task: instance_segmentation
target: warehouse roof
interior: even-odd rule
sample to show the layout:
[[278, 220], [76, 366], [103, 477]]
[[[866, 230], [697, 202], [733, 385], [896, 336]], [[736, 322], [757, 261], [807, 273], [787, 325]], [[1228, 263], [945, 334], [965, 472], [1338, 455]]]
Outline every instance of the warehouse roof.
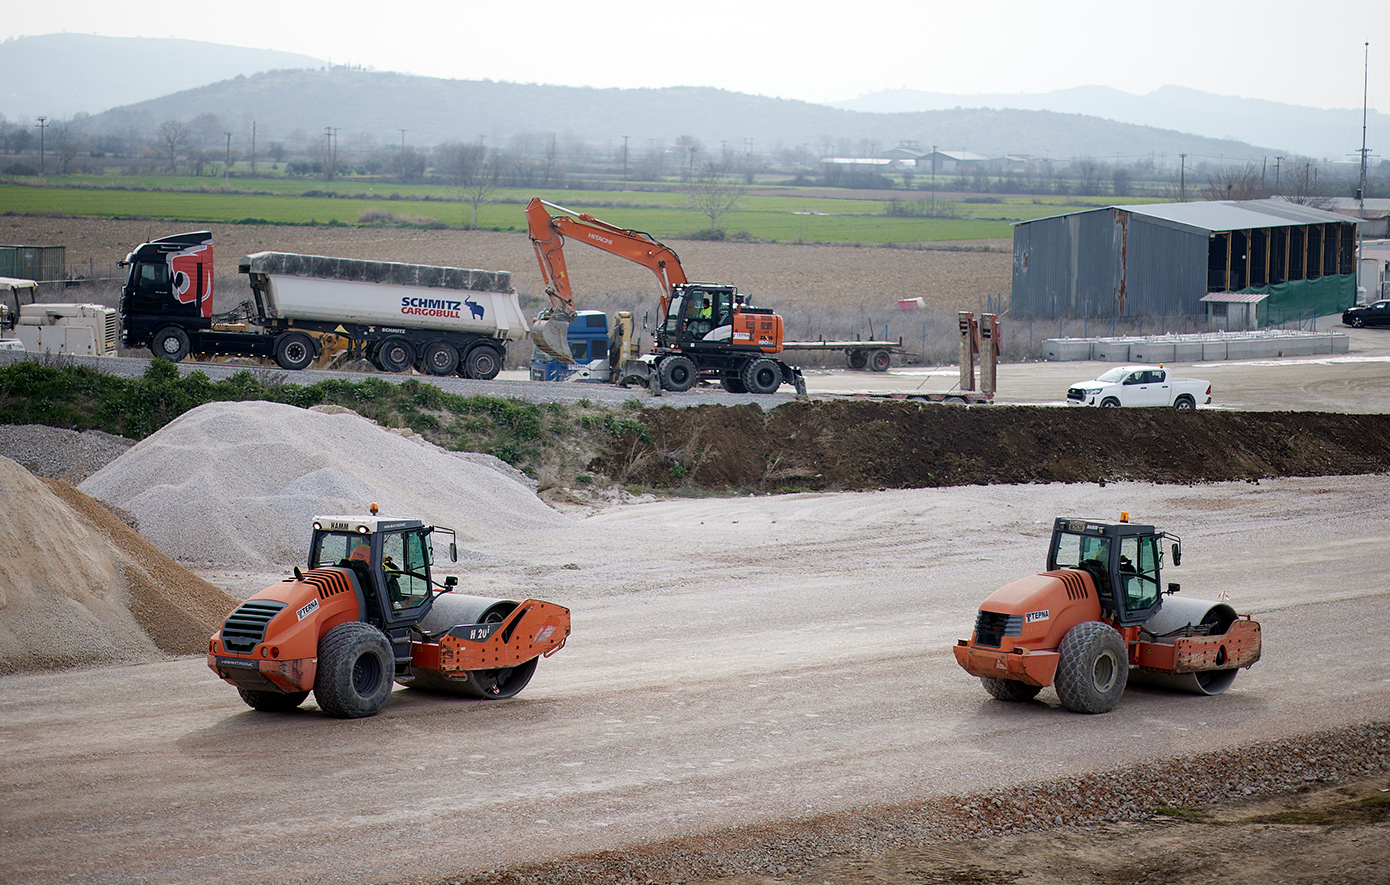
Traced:
[[1346, 223], [1355, 220], [1342, 215], [1297, 204], [1281, 199], [1250, 201], [1208, 201], [1177, 203], [1121, 205], [1086, 211], [1101, 211], [1122, 210], [1172, 228], [1194, 232], [1213, 233], [1261, 228], [1286, 227], [1309, 224]]

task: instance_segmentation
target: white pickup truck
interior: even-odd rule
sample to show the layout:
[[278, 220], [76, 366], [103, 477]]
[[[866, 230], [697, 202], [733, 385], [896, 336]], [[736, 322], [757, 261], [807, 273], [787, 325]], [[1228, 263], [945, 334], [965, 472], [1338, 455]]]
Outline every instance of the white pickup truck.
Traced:
[[1076, 382], [1067, 390], [1067, 403], [1073, 405], [1112, 407], [1169, 407], [1184, 410], [1212, 403], [1212, 389], [1209, 381], [1174, 377], [1171, 372], [1162, 366], [1128, 365], [1112, 368], [1093, 380]]

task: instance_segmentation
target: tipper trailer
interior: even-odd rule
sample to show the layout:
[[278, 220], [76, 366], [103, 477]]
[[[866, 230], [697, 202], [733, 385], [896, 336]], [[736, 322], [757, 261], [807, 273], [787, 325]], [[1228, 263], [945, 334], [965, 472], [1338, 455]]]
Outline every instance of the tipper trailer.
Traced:
[[129, 348], [147, 346], [156, 356], [178, 361], [189, 355], [273, 358], [284, 369], [300, 370], [325, 357], [341, 355], [368, 360], [383, 371], [402, 372], [415, 368], [425, 373], [487, 379], [495, 377], [505, 361], [507, 343], [526, 337], [530, 331], [507, 272], [475, 270], [271, 252], [258, 253], [242, 258], [238, 270], [247, 276], [254, 297], [229, 314], [212, 314], [213, 250], [210, 232], [194, 232], [162, 238], [140, 246], [121, 263], [129, 268], [121, 299], [122, 343]]

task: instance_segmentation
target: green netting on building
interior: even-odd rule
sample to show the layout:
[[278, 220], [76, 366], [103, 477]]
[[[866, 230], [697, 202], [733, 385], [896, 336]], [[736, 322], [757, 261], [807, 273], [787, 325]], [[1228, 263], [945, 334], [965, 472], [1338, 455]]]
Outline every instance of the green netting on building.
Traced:
[[1294, 281], [1273, 285], [1246, 288], [1239, 290], [1239, 294], [1269, 294], [1268, 298], [1259, 305], [1257, 321], [1259, 326], [1276, 325], [1301, 317], [1322, 316], [1338, 313], [1355, 304], [1356, 292], [1356, 276], [1351, 274], [1326, 275], [1316, 279]]

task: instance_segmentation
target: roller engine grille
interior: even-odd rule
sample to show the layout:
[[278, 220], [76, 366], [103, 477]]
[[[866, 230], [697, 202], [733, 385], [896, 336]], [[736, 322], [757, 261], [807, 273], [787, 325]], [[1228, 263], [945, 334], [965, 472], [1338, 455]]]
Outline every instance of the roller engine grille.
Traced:
[[247, 654], [258, 644], [263, 641], [268, 624], [273, 617], [286, 607], [286, 602], [263, 600], [248, 600], [231, 613], [224, 623], [221, 634], [223, 645], [229, 652]]
[[1024, 618], [1020, 615], [1011, 615], [979, 610], [975, 630], [977, 644], [985, 646], [1000, 647], [1004, 636], [1016, 637], [1021, 636]]

